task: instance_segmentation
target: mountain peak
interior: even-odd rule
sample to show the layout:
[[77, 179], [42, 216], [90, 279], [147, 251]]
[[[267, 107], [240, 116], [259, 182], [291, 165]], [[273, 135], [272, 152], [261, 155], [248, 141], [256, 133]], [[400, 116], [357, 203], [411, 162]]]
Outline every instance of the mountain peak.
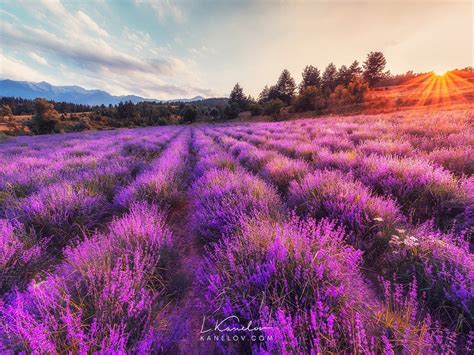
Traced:
[[171, 100], [149, 99], [134, 95], [118, 96], [113, 95], [101, 90], [88, 90], [76, 85], [72, 86], [55, 86], [45, 81], [35, 83], [26, 81], [16, 81], [8, 79], [0, 80], [0, 97], [5, 96], [19, 97], [27, 99], [33, 99], [40, 97], [59, 102], [68, 102], [77, 104], [96, 105], [100, 105], [117, 104], [122, 101], [131, 101], [134, 103], [145, 101], [178, 102], [176, 101], [189, 102], [203, 100], [203, 96], [196, 96], [190, 99], [175, 99]]

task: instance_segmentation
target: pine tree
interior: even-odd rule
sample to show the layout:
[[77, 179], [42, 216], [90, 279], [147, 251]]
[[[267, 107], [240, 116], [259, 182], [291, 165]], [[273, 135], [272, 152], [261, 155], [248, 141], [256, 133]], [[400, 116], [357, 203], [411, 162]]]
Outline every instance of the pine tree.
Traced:
[[299, 86], [300, 93], [304, 91], [304, 89], [309, 88], [307, 87], [313, 86], [319, 89], [321, 86], [321, 82], [320, 71], [315, 67], [311, 65], [307, 65], [309, 66], [306, 66], [302, 74], [302, 81], [300, 84], [300, 88]]
[[259, 95], [258, 100], [259, 103], [262, 104], [268, 101], [269, 100], [270, 90], [268, 86], [266, 85], [262, 91]]
[[296, 87], [295, 81], [291, 76], [290, 72], [286, 69], [284, 69], [281, 74], [276, 85], [277, 94], [279, 99], [283, 101], [285, 104], [289, 105], [295, 93]]
[[358, 61], [356, 60], [350, 65], [349, 70], [352, 76], [356, 75], [357, 76], [362, 74], [362, 68], [360, 66]]
[[339, 68], [337, 75], [337, 85], [341, 85], [346, 86], [349, 84], [352, 78], [352, 74], [347, 66], [343, 65]]
[[367, 56], [366, 62], [365, 60], [364, 65], [364, 78], [371, 87], [375, 85], [378, 82], [385, 77], [384, 68], [385, 70], [386, 60], [382, 52], [370, 52]]
[[337, 74], [338, 72], [336, 66], [332, 63], [330, 63], [326, 68], [322, 76], [322, 89], [325, 94], [328, 94], [334, 91], [334, 90], [337, 85]]
[[247, 106], [247, 98], [244, 93], [242, 87], [238, 84], [240, 83], [236, 83], [230, 94], [228, 103], [230, 105], [234, 103], [238, 105], [239, 108], [244, 110]]

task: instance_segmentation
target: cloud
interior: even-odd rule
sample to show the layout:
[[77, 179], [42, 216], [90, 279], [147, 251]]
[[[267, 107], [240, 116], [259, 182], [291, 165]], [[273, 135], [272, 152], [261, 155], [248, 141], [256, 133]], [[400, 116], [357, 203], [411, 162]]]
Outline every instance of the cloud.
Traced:
[[16, 16], [5, 10], [1, 9], [0, 10], [0, 14], [7, 16], [11, 18], [16, 21], [19, 21], [19, 18]]
[[60, 26], [61, 30], [67, 33], [78, 33], [89, 32], [104, 38], [110, 37], [106, 30], [102, 28], [91, 18], [87, 14], [80, 10], [74, 13], [68, 11], [59, 0], [42, 0], [42, 6], [54, 15], [55, 22]]
[[44, 65], [48, 65], [48, 63], [46, 59], [34, 52], [29, 52], [28, 54], [30, 58], [31, 58], [37, 62], [38, 63]]
[[144, 5], [149, 6], [157, 14], [161, 21], [165, 21], [168, 17], [180, 23], [184, 22], [185, 18], [184, 14], [181, 10], [177, 5], [172, 3], [172, 1], [168, 0], [135, 0], [135, 4], [140, 5], [138, 6]]
[[79, 10], [76, 14], [78, 20], [80, 21], [86, 26], [94, 32], [103, 37], [109, 37], [109, 34], [103, 29], [87, 15], [83, 12]]
[[53, 83], [57, 82], [54, 78], [47, 75], [31, 68], [20, 60], [14, 59], [6, 56], [0, 53], [0, 77], [4, 79], [20, 80], [33, 81], [42, 81], [46, 80]]
[[[77, 36], [61, 37], [42, 29], [33, 28], [26, 26], [20, 28], [9, 24], [5, 24], [2, 30], [3, 37], [6, 43], [14, 47], [21, 48], [25, 45], [45, 51], [49, 51], [53, 54], [75, 61], [77, 65], [84, 67], [93, 68], [105, 66], [125, 71], [144, 71], [148, 72], [152, 71], [152, 65], [142, 60], [115, 49], [106, 42], [100, 39], [95, 39], [81, 35]], [[162, 72], [167, 68], [163, 68], [157, 67], [153, 69]]]

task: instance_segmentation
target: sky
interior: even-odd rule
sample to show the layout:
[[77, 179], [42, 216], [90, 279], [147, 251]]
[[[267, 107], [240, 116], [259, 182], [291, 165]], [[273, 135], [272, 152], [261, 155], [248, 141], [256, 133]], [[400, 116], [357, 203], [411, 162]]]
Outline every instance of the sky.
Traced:
[[351, 64], [354, 59], [363, 62], [369, 51], [383, 51], [387, 60], [387, 69], [396, 74], [412, 70], [416, 72], [445, 71], [474, 65], [473, 24], [473, 1], [419, 1], [400, 0], [395, 2], [383, 0], [356, 1], [254, 0], [177, 0], [78, 0], [0, 0], [0, 78], [38, 82], [45, 81], [55, 85], [78, 85], [88, 89], [101, 89], [116, 95], [133, 94], [157, 99], [227, 96], [236, 82], [240, 83], [246, 93], [256, 97], [265, 85], [273, 85], [284, 68], [288, 69], [298, 83], [305, 66], [311, 64], [322, 70], [331, 62], [338, 66]]

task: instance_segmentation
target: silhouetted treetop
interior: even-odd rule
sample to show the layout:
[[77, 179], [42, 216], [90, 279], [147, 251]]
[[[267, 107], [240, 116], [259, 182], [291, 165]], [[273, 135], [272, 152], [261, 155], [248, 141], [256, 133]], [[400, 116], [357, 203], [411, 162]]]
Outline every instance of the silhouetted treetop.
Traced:
[[337, 85], [338, 73], [336, 66], [332, 63], [330, 63], [326, 68], [322, 76], [322, 90], [326, 93], [328, 94], [333, 91]]
[[384, 71], [385, 70], [386, 60], [382, 52], [370, 52], [367, 56], [367, 58], [363, 65], [364, 69], [364, 78], [368, 83], [371, 87], [384, 78], [386, 75]]
[[302, 75], [302, 81], [300, 84], [300, 92], [309, 87], [312, 86], [319, 88], [321, 87], [321, 80], [320, 71], [315, 67], [311, 65], [309, 65], [304, 68]]
[[288, 105], [289, 105], [295, 93], [296, 87], [295, 81], [291, 76], [290, 72], [286, 69], [284, 69], [281, 74], [276, 85], [276, 91], [278, 96], [277, 98], [281, 100]]
[[245, 109], [247, 105], [248, 101], [248, 100], [244, 93], [242, 88], [239, 83], [236, 83], [230, 94], [228, 103], [230, 105], [234, 103], [238, 105], [239, 108]]

